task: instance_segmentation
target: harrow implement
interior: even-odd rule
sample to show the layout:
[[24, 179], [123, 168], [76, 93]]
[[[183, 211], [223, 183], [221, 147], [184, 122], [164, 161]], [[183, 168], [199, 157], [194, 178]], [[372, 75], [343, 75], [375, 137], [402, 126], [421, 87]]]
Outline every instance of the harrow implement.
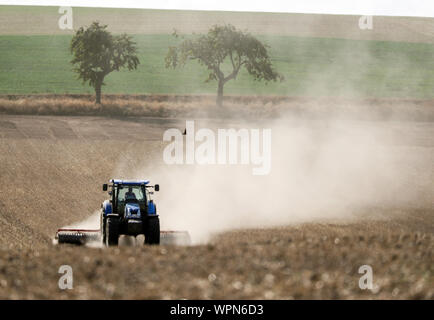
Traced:
[[95, 229], [91, 230], [87, 229], [78, 229], [66, 228], [62, 228], [57, 230], [55, 238], [60, 245], [64, 243], [82, 245], [92, 241], [100, 241], [100, 229]]
[[182, 245], [180, 246], [186, 245], [190, 245], [191, 243], [191, 239], [189, 233], [186, 231], [161, 231], [160, 234], [160, 243], [166, 245]]
[[[58, 244], [70, 244], [83, 245], [89, 242], [97, 241], [101, 241], [100, 229], [91, 230], [87, 229], [80, 229], [62, 228], [57, 230], [55, 238]], [[160, 243], [164, 245], [191, 245], [191, 239], [189, 233], [186, 231], [161, 231], [160, 234], [161, 241]]]

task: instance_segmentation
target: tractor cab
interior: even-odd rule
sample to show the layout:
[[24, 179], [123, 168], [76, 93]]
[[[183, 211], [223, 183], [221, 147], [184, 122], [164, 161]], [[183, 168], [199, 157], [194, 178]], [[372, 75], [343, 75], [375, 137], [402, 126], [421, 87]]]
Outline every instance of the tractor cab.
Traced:
[[148, 189], [152, 188], [156, 191], [159, 191], [159, 185], [149, 186], [149, 180], [127, 181], [112, 179], [110, 185], [104, 184], [103, 187], [103, 191], [107, 191], [110, 186], [109, 196], [111, 196], [110, 203], [113, 213], [117, 213], [121, 216], [124, 216], [125, 208], [126, 204], [130, 204], [133, 203], [138, 204], [142, 212], [147, 212], [149, 204], [153, 204], [153, 202], [150, 195], [154, 193]]
[[152, 189], [159, 192], [159, 185], [150, 186], [148, 180], [141, 180], [131, 181], [112, 179], [109, 184], [103, 184], [103, 191], [109, 191], [110, 199], [103, 202], [101, 216], [101, 229], [103, 232], [103, 239], [108, 245], [117, 243], [118, 236], [122, 234], [135, 236], [139, 234], [144, 234], [146, 243], [159, 243], [159, 221], [154, 202], [151, 199]]
[[134, 186], [130, 185], [126, 186], [119, 185], [117, 188], [115, 198], [116, 198], [115, 202], [117, 207], [117, 211], [120, 215], [125, 216], [126, 210], [131, 207], [136, 207], [140, 208], [142, 212], [146, 212], [147, 200], [146, 193], [146, 188], [143, 186], [137, 185], [139, 186]]

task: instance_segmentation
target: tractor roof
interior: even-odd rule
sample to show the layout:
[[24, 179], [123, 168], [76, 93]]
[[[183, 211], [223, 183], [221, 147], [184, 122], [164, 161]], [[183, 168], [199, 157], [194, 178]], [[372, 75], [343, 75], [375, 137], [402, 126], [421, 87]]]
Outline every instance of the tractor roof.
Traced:
[[110, 182], [117, 185], [145, 185], [149, 183], [151, 181], [147, 180], [129, 180], [111, 179]]

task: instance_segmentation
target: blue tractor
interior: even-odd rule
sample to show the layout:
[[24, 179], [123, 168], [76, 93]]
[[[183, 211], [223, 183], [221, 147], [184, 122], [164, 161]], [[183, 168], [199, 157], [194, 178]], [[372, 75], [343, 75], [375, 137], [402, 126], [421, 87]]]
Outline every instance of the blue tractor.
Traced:
[[107, 191], [111, 198], [102, 202], [101, 209], [100, 228], [103, 243], [108, 246], [114, 246], [118, 245], [119, 237], [121, 235], [137, 236], [143, 234], [145, 238], [145, 244], [160, 244], [160, 224], [156, 206], [151, 198], [153, 191], [159, 191], [159, 185], [150, 186], [148, 180], [126, 181], [124, 180], [112, 179], [109, 184], [103, 184], [103, 191]]

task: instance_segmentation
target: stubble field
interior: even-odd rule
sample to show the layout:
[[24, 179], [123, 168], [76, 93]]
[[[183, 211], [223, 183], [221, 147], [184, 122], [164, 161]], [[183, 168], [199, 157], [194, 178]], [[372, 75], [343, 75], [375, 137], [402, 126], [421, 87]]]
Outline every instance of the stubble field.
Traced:
[[[433, 168], [434, 148], [432, 123], [375, 123], [361, 125], [375, 131], [378, 137], [392, 130], [394, 134], [381, 142], [390, 150], [400, 150], [401, 158], [393, 158], [408, 180], [396, 182], [412, 196], [404, 202], [397, 199], [395, 205], [382, 203], [351, 209], [335, 217], [331, 208], [324, 207], [319, 218], [309, 216], [297, 222], [290, 219], [300, 204], [287, 201], [289, 210], [278, 216], [286, 222], [278, 227], [262, 228], [261, 224], [245, 229], [248, 224], [233, 219], [232, 226], [225, 226], [215, 232], [209, 227], [220, 220], [217, 216], [214, 223], [203, 211], [206, 218], [192, 217], [180, 206], [175, 214], [164, 209], [174, 199], [172, 189], [177, 189], [187, 202], [208, 195], [202, 184], [202, 192], [195, 195], [183, 192], [186, 181], [180, 181], [178, 186], [171, 186], [160, 181], [162, 191], [157, 196], [163, 229], [173, 217], [198, 220], [190, 231], [194, 239], [198, 229], [211, 230], [207, 238], [187, 247], [168, 246], [146, 247], [140, 244], [110, 249], [51, 245], [56, 228], [86, 219], [97, 209], [105, 196], [100, 190], [100, 184], [115, 175], [124, 176], [139, 168], [143, 175], [155, 177], [154, 169], [170, 170], [160, 159], [165, 144], [161, 138], [165, 128], [182, 128], [186, 123], [181, 120], [139, 118], [118, 120], [109, 118], [79, 117], [2, 116], [0, 123], [0, 160], [1, 164], [0, 221], [0, 298], [84, 299], [199, 298], [263, 298], [267, 299], [308, 298], [400, 298], [433, 299], [433, 249], [434, 245]], [[374, 273], [374, 290], [361, 290], [358, 285], [361, 275], [357, 272], [361, 265], [371, 265]], [[60, 265], [69, 265], [73, 268], [74, 286], [73, 290], [59, 290]], [[268, 212], [251, 212], [252, 224], [262, 215], [263, 221], [272, 220], [276, 212], [272, 209]], [[279, 192], [276, 188], [276, 201], [285, 193], [291, 200], [291, 190]], [[229, 199], [227, 207], [238, 205], [235, 199]], [[220, 127], [223, 122], [210, 122]], [[192, 175], [190, 183], [198, 178]], [[395, 136], [406, 137], [397, 141]], [[295, 126], [291, 121], [286, 126]], [[234, 180], [235, 185], [243, 182]]]

